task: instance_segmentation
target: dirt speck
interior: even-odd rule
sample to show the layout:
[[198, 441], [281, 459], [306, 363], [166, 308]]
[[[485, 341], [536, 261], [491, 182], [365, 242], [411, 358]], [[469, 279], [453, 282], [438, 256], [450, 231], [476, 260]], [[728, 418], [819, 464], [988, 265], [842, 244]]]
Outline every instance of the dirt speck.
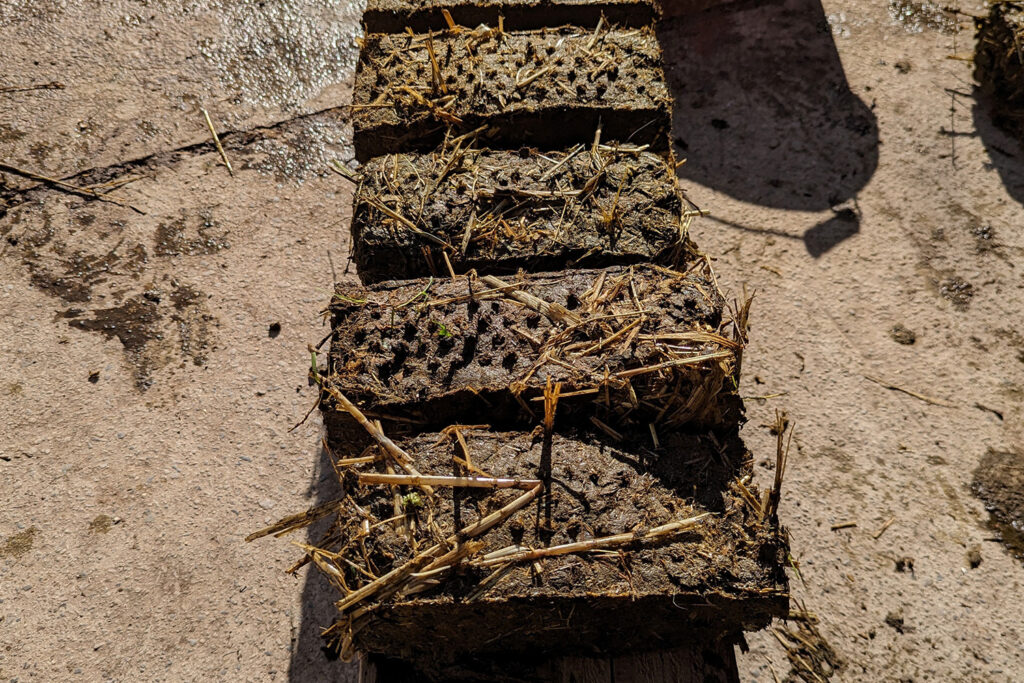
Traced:
[[983, 561], [979, 546], [975, 546], [968, 550], [966, 557], [968, 564], [971, 569], [977, 569]]
[[898, 609], [889, 612], [884, 619], [885, 624], [902, 634], [906, 632], [908, 627], [906, 626], [904, 614], [902, 609]]
[[957, 275], [945, 278], [939, 282], [938, 289], [940, 296], [951, 302], [954, 308], [959, 311], [966, 311], [975, 293], [973, 285]]
[[906, 556], [895, 559], [895, 571], [902, 573], [914, 573], [914, 558], [907, 556]]
[[0, 548], [0, 556], [5, 556], [15, 558], [21, 557], [30, 551], [33, 545], [35, 538], [38, 533], [38, 529], [33, 526], [23, 531], [8, 537]]
[[115, 523], [113, 518], [105, 514], [100, 514], [93, 519], [89, 524], [89, 529], [92, 533], [101, 534], [106, 534]]
[[7, 393], [12, 396], [21, 395], [23, 392], [23, 385], [17, 382], [13, 383], [10, 383], [7, 388]]
[[268, 334], [269, 338], [273, 339], [279, 336], [282, 328], [280, 322], [275, 322], [269, 326], [268, 330]]
[[890, 331], [890, 335], [895, 342], [904, 345], [913, 345], [916, 341], [916, 333], [908, 328], [901, 324], [895, 324]]

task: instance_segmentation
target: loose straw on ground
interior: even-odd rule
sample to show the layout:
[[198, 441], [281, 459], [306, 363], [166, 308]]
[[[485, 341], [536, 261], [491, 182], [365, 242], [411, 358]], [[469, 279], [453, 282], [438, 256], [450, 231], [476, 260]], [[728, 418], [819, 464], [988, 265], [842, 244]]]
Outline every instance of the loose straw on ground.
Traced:
[[954, 408], [958, 406], [950, 402], [940, 399], [933, 398], [899, 386], [892, 384], [874, 376], [864, 375], [865, 378], [887, 389], [900, 392], [930, 404], [943, 407]]
[[41, 182], [72, 193], [110, 203], [129, 209], [145, 216], [145, 212], [129, 204], [108, 197], [92, 188], [77, 186], [58, 179], [47, 176], [6, 164], [0, 162], [0, 172], [10, 173]]
[[204, 116], [216, 147], [230, 175], [233, 176], [233, 169], [231, 164], [222, 145], [219, 137], [215, 129], [208, 111], [204, 107], [201, 110]]

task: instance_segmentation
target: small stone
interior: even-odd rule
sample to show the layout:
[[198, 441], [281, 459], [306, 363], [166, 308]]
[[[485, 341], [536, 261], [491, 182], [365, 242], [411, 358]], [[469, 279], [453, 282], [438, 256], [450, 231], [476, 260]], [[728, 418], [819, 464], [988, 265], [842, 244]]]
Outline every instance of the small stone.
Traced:
[[259, 506], [265, 510], [269, 510], [274, 507], [275, 503], [273, 500], [266, 499], [259, 501]]
[[968, 550], [967, 555], [967, 560], [970, 568], [975, 569], [979, 567], [982, 562], [981, 552], [979, 547], [975, 546]]
[[901, 324], [897, 324], [891, 328], [890, 335], [895, 342], [904, 345], [913, 345], [916, 341], [916, 333]]
[[885, 618], [885, 623], [899, 633], [905, 633], [906, 626], [905, 625], [905, 621], [902, 609], [899, 609], [888, 613]]

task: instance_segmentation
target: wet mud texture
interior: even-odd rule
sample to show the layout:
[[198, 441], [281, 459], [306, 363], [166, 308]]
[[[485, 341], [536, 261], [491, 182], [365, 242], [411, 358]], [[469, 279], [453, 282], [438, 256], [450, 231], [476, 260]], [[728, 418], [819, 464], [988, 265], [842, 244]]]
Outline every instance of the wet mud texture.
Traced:
[[[612, 146], [595, 154], [584, 145], [553, 153], [528, 148], [512, 151], [447, 148], [431, 154], [403, 154], [374, 158], [362, 168], [363, 178], [355, 197], [352, 227], [353, 257], [363, 283], [426, 276], [444, 268], [441, 251], [446, 251], [457, 274], [476, 269], [479, 274], [558, 270], [567, 267], [596, 267], [653, 260], [669, 264], [681, 257], [685, 238], [681, 225], [683, 203], [672, 167], [657, 154]], [[422, 250], [431, 249], [433, 258], [426, 259]]]
[[999, 451], [990, 449], [982, 458], [974, 473], [972, 488], [975, 493], [985, 504], [991, 515], [990, 526], [999, 533], [1002, 540], [1018, 559], [1024, 560], [1024, 458], [1020, 453], [1012, 451]]
[[658, 4], [652, 0], [608, 0], [593, 2], [582, 0], [515, 0], [511, 2], [447, 0], [440, 2], [430, 2], [426, 0], [369, 0], [361, 20], [367, 33], [404, 33], [407, 27], [419, 33], [450, 28], [441, 10], [448, 10], [455, 24], [474, 29], [482, 24], [492, 27], [497, 27], [500, 17], [506, 30], [523, 30], [570, 25], [592, 28], [597, 26], [603, 17], [605, 22], [624, 27], [642, 27], [651, 25], [660, 15]]
[[78, 198], [44, 200], [33, 198], [0, 213], [0, 233], [5, 253], [19, 260], [29, 275], [31, 285], [58, 301], [53, 320], [64, 321], [73, 329], [96, 333], [120, 342], [137, 388], [144, 390], [153, 385], [155, 371], [169, 364], [182, 361], [205, 365], [217, 321], [207, 306], [207, 295], [181, 277], [165, 269], [168, 259], [182, 255], [213, 254], [230, 247], [211, 210], [199, 210], [199, 215], [168, 219], [159, 223], [150, 239], [144, 239], [128, 220], [112, 219], [103, 211]]
[[577, 143], [593, 143], [593, 133], [600, 125], [602, 138], [649, 145], [656, 151], [666, 151], [671, 121], [671, 101], [662, 71], [661, 50], [652, 29], [607, 30], [599, 34], [569, 27], [550, 31], [510, 32], [482, 31], [434, 36], [370, 35], [365, 39], [356, 76], [353, 116], [354, 147], [360, 162], [387, 153], [430, 149], [438, 146], [447, 135], [458, 136], [480, 128], [480, 141], [494, 147], [536, 146], [555, 149]]
[[[750, 472], [751, 461], [739, 438], [672, 434], [657, 449], [633, 448], [576, 434], [553, 437], [549, 446], [541, 435], [466, 430], [464, 450], [453, 435], [426, 434], [400, 442], [421, 473], [456, 475], [465, 473], [452, 457], [469, 458], [474, 466], [492, 476], [548, 481], [549, 492], [480, 538], [485, 547], [461, 565], [458, 574], [440, 576], [438, 586], [412, 596], [385, 601], [357, 631], [356, 645], [361, 652], [383, 654], [441, 670], [463, 658], [515, 653], [608, 656], [677, 647], [695, 637], [718, 636], [766, 626], [772, 617], [784, 614], [788, 604], [783, 566], [785, 545], [772, 524], [764, 523], [729, 486], [737, 477]], [[338, 523], [338, 548], [348, 548], [353, 561], [379, 575], [410, 561], [419, 551], [477, 521], [520, 495], [523, 491], [437, 488], [433, 497], [402, 486], [398, 504], [389, 486], [359, 484], [354, 472], [344, 474], [344, 487], [372, 518], [383, 520], [405, 513], [400, 524], [383, 524], [362, 540], [360, 519], [344, 509]], [[501, 580], [481, 584], [496, 568], [474, 567], [474, 559], [508, 546], [545, 547], [649, 529], [711, 511], [716, 513], [676, 536], [614, 548], [612, 553], [562, 555], [543, 559], [541, 572], [526, 560], [504, 570]], [[384, 472], [384, 462], [358, 466], [361, 472]], [[367, 580], [354, 570], [346, 578], [354, 587]]]
[[[331, 398], [330, 389], [338, 389], [353, 403], [384, 421], [386, 433], [444, 427], [485, 411], [489, 423], [535, 425], [543, 414], [542, 398], [547, 380], [563, 383], [558, 415], [567, 421], [589, 423], [592, 415], [615, 429], [651, 423], [662, 429], [686, 426], [726, 425], [740, 417], [732, 376], [736, 366], [736, 347], [724, 338], [723, 301], [708, 278], [665, 273], [648, 266], [524, 276], [513, 291], [501, 292], [484, 280], [424, 280], [362, 288], [339, 286], [331, 311], [334, 331], [322, 405], [330, 439], [349, 450], [366, 440], [365, 432]], [[552, 318], [521, 303], [532, 295], [550, 303]], [[672, 359], [714, 353], [720, 357], [687, 364], [672, 364]], [[662, 363], [667, 365], [654, 372], [646, 369]]]

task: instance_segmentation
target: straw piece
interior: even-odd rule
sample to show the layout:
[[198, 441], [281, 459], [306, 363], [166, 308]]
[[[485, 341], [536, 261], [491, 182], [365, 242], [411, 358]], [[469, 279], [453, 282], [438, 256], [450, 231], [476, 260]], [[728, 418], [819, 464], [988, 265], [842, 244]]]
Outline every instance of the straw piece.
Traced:
[[642, 533], [637, 532], [620, 534], [579, 542], [520, 552], [507, 555], [499, 555], [471, 563], [477, 567], [488, 567], [509, 562], [520, 562], [574, 553], [584, 552], [665, 538], [675, 535], [693, 528], [697, 523], [710, 516], [709, 512], [685, 519], [659, 526]]
[[538, 479], [517, 479], [486, 477], [463, 477], [432, 475], [393, 475], [373, 473], [357, 473], [360, 483], [396, 485], [454, 487], [489, 488], [499, 489], [507, 488], [530, 489], [541, 483]]
[[233, 169], [219, 138], [208, 111], [204, 108], [201, 109], [209, 129], [214, 141], [216, 147], [230, 175], [233, 176]]

